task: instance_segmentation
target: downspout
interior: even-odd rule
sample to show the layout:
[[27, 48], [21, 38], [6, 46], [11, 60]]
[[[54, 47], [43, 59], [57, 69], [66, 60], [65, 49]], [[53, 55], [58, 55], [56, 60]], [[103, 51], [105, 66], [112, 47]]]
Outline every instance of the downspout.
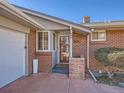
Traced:
[[70, 58], [72, 58], [72, 53], [73, 49], [72, 51], [72, 47], [73, 39], [72, 41], [73, 33], [72, 27], [70, 27]]
[[87, 36], [87, 69], [89, 69], [89, 33]]
[[89, 60], [89, 56], [90, 52], [89, 54], [90, 47], [89, 49], [90, 45], [89, 34], [87, 36], [87, 68], [90, 74], [96, 83], [97, 79], [96, 78], [90, 69]]

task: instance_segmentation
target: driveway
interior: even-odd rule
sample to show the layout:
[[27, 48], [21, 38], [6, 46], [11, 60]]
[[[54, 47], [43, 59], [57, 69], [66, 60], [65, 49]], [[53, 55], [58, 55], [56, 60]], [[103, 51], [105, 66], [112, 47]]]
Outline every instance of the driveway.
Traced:
[[114, 87], [116, 86], [111, 86], [100, 84], [95, 83], [94, 81], [89, 79], [89, 80], [74, 79], [70, 79], [66, 76], [61, 74], [40, 74], [38, 75], [34, 75], [29, 77], [25, 77], [20, 79], [15, 82], [14, 82], [11, 84], [1, 89], [0, 88], [0, 93], [124, 93], [124, 88]]

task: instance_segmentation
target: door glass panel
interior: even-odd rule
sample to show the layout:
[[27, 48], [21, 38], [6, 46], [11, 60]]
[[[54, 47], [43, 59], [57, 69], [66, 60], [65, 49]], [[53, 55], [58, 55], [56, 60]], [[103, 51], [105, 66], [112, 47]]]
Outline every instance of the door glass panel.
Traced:
[[61, 62], [65, 63], [69, 61], [69, 36], [61, 36], [60, 39], [60, 62]]

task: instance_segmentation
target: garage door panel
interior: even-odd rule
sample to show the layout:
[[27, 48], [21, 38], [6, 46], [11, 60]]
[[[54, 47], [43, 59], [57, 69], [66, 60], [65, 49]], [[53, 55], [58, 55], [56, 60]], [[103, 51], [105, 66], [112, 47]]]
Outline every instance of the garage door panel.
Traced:
[[24, 75], [25, 75], [25, 48], [24, 50], [25, 42], [25, 35], [26, 34], [22, 33], [8, 29], [1, 27], [0, 28], [0, 87], [2, 87], [7, 84], [11, 82]]

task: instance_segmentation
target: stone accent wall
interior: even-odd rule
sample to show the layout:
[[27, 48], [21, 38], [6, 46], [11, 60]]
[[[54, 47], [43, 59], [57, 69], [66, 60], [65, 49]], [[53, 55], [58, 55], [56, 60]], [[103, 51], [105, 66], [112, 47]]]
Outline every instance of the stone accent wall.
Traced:
[[85, 59], [83, 58], [70, 58], [69, 61], [69, 77], [72, 78], [78, 78], [85, 79]]

